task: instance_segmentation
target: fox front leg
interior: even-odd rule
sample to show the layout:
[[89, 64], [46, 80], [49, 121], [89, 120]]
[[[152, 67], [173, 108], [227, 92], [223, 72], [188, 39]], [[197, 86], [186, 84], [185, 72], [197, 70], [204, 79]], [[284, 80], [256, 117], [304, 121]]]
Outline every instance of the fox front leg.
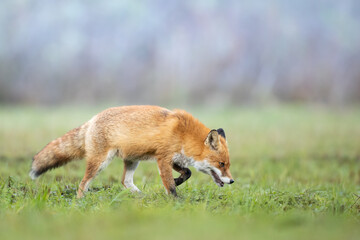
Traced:
[[166, 158], [158, 158], [158, 160], [157, 161], [160, 174], [163, 184], [168, 194], [170, 194], [176, 197], [177, 197], [176, 189], [176, 185], [173, 177], [172, 170], [172, 164], [170, 160]]
[[191, 177], [191, 172], [189, 168], [183, 168], [176, 164], [174, 164], [173, 167], [173, 169], [181, 174], [179, 177], [174, 179], [176, 187], [177, 186], [178, 186], [185, 182], [186, 181]]

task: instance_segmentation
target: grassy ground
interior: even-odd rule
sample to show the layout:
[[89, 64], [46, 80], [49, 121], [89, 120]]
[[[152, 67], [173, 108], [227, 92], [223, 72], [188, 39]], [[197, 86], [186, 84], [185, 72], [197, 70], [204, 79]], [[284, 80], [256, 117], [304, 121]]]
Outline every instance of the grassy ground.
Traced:
[[191, 179], [178, 188], [179, 200], [165, 195], [155, 162], [142, 162], [135, 174], [135, 184], [144, 192], [140, 195], [133, 195], [123, 188], [120, 182], [122, 167], [122, 159], [115, 159], [108, 168], [97, 177], [84, 199], [76, 200], [76, 189], [84, 173], [84, 161], [73, 162], [64, 167], [50, 172], [35, 181], [31, 181], [28, 174], [32, 156], [51, 140], [80, 125], [102, 108], [66, 107], [53, 109], [0, 106], [0, 239], [49, 239], [94, 239], [98, 238], [169, 239], [360, 239], [360, 200], [356, 202], [356, 195], [360, 195], [360, 111], [355, 109], [339, 110], [293, 106], [215, 109], [195, 108], [189, 111], [211, 128], [224, 127], [228, 138], [232, 163], [231, 170], [235, 180], [234, 185], [218, 188], [212, 181], [210, 177], [194, 171]]

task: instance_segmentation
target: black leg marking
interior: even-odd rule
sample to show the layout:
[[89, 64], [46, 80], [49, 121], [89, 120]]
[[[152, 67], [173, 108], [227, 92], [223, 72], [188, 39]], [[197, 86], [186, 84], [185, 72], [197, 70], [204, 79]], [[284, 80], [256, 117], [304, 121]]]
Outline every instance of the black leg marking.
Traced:
[[169, 189], [171, 194], [175, 197], [177, 197], [176, 189], [175, 185], [174, 187], [170, 187], [170, 189]]
[[[181, 171], [181, 175], [179, 177], [174, 179], [176, 187], [180, 185], [191, 177], [191, 173], [190, 169], [186, 168], [181, 168], [180, 173]], [[176, 171], [175, 167], [174, 168]], [[177, 165], [176, 167], [178, 167]]]
[[181, 185], [184, 181], [185, 180], [181, 177], [176, 178], [174, 179], [175, 183], [176, 187], [177, 186]]

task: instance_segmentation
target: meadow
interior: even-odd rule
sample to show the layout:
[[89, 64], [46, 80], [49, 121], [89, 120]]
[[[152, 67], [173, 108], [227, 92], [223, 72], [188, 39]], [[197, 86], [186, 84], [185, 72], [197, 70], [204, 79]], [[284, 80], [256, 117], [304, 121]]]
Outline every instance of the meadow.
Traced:
[[231, 171], [236, 183], [219, 188], [212, 182], [211, 177], [195, 171], [190, 179], [178, 188], [178, 199], [166, 195], [155, 162], [141, 162], [134, 176], [135, 184], [142, 190], [141, 194], [132, 194], [120, 184], [123, 165], [121, 158], [116, 158], [93, 182], [85, 198], [76, 200], [76, 190], [85, 170], [85, 160], [77, 161], [47, 173], [33, 182], [28, 176], [32, 157], [50, 141], [85, 122], [105, 107], [74, 106], [41, 108], [22, 106], [0, 106], [0, 239], [97, 239], [101, 238], [134, 239], [360, 239], [360, 233], [360, 188], [360, 109], [355, 107], [331, 109], [324, 107], [294, 105], [262, 106], [224, 108], [196, 107], [186, 109], [210, 128], [224, 128], [230, 149]]

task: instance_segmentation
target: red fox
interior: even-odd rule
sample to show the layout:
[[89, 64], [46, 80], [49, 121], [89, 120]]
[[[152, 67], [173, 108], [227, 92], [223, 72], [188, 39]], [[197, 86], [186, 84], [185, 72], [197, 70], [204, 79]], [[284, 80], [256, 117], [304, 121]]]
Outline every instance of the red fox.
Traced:
[[[34, 179], [49, 170], [63, 165], [75, 159], [86, 158], [87, 163], [85, 175], [79, 186], [77, 197], [81, 198], [88, 189], [93, 178], [110, 163], [114, 156], [120, 156], [124, 162], [124, 172], [122, 178], [122, 184], [133, 192], [141, 191], [133, 184], [133, 176], [140, 160], [156, 159], [161, 178], [168, 194], [176, 195], [176, 187], [190, 178], [191, 172], [188, 167], [192, 166], [199, 171], [210, 175], [214, 181], [219, 187], [223, 187], [225, 183], [230, 184], [234, 183], [229, 169], [230, 165], [229, 154], [224, 129], [211, 130], [190, 114], [182, 110], [170, 110], [156, 106], [124, 106], [106, 109], [81, 126], [70, 131], [63, 136], [52, 141], [34, 156], [30, 176]], [[172, 168], [181, 174], [178, 178], [173, 179]]]

